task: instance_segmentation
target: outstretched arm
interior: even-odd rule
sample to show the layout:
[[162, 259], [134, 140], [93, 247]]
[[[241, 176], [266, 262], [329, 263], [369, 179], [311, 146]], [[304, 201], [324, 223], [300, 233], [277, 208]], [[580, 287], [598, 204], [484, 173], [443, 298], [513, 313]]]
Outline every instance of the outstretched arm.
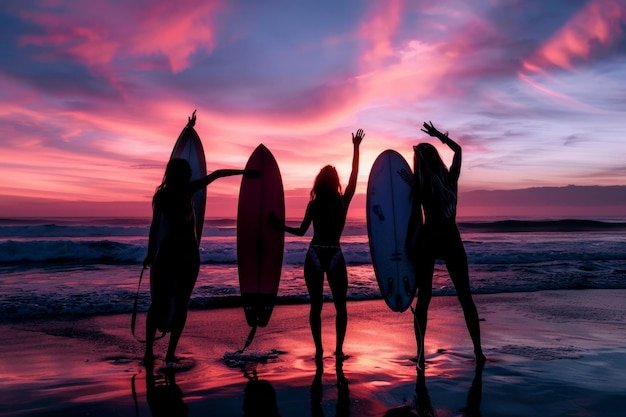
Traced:
[[453, 161], [450, 167], [450, 173], [453, 174], [457, 179], [460, 173], [461, 163], [461, 146], [459, 145], [448, 136], [448, 132], [443, 133], [438, 130], [431, 122], [428, 123], [424, 122], [422, 131], [428, 134], [441, 140], [441, 142], [447, 145], [454, 153]]
[[308, 229], [311, 223], [312, 219], [310, 211], [311, 211], [311, 203], [308, 204], [306, 211], [305, 216], [300, 226], [296, 228], [294, 227], [287, 226], [283, 220], [277, 218], [273, 211], [269, 215], [268, 221], [271, 226], [278, 230], [281, 230], [297, 236], [303, 236]]
[[260, 173], [256, 170], [245, 170], [225, 169], [221, 169], [215, 171], [208, 175], [197, 180], [191, 182], [191, 187], [193, 191], [198, 190], [207, 187], [211, 183], [216, 180], [220, 178], [237, 175], [243, 175], [249, 178], [254, 178], [259, 177]]
[[344, 202], [346, 210], [355, 192], [358, 174], [359, 160], [359, 146], [365, 135], [362, 129], [357, 129], [356, 135], [352, 132], [353, 152], [353, 157], [351, 174], [349, 180], [349, 181], [344, 193]]

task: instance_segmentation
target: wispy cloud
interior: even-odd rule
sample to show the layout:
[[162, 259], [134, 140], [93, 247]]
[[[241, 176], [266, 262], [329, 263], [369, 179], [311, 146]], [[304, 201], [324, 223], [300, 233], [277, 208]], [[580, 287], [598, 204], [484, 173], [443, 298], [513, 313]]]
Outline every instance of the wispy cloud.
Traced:
[[19, 46], [34, 46], [39, 48], [38, 56], [45, 60], [63, 57], [74, 60], [94, 69], [99, 69], [110, 65], [117, 61], [124, 65], [129, 63], [142, 70], [159, 69], [158, 61], [160, 57], [171, 71], [180, 72], [190, 66], [192, 55], [199, 51], [210, 53], [215, 46], [214, 23], [217, 14], [225, 7], [221, 0], [197, 1], [184, 0], [175, 3], [167, 2], [126, 2], [120, 1], [80, 3], [66, 1], [52, 2], [41, 2], [38, 9], [25, 9], [19, 13], [19, 18], [38, 27], [37, 33], [25, 34], [19, 37]]
[[[192, 111], [198, 109], [197, 129], [205, 145], [209, 169], [242, 167], [252, 151], [261, 141], [273, 151], [282, 169], [286, 189], [306, 196], [314, 176], [325, 163], [337, 166], [344, 184], [349, 174], [351, 154], [350, 132], [365, 128], [358, 193], [363, 193], [372, 162], [386, 148], [396, 149], [411, 161], [411, 145], [422, 140], [433, 141], [419, 131], [422, 121], [431, 120], [458, 140], [464, 148], [463, 190], [518, 188], [537, 185], [597, 184], [625, 184], [623, 161], [626, 156], [623, 121], [626, 92], [626, 6], [619, 0], [492, 1], [360, 1], [300, 3], [282, 0], [261, 3], [245, 1], [101, 1], [27, 0], [0, 5], [0, 51], [5, 59], [0, 62], [0, 171], [12, 181], [0, 185], [0, 195], [45, 196], [68, 200], [150, 200], [174, 142]], [[239, 183], [236, 179], [214, 182], [209, 194], [217, 198], [236, 198]], [[445, 146], [436, 143], [446, 161], [452, 156]], [[603, 174], [611, 166], [614, 176]]]

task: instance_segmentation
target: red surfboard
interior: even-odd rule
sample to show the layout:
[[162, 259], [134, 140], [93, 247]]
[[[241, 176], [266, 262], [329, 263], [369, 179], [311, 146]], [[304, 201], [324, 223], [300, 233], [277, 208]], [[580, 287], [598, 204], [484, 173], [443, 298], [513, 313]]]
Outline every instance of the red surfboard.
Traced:
[[268, 323], [272, 313], [278, 290], [282, 266], [284, 243], [284, 232], [276, 230], [268, 222], [268, 216], [272, 212], [279, 218], [284, 218], [285, 214], [284, 191], [280, 171], [275, 159], [269, 150], [262, 143], [252, 153], [245, 168], [260, 171], [260, 176], [256, 178], [242, 178], [238, 204], [237, 231], [237, 252], [239, 277], [241, 296], [247, 323], [252, 327], [265, 327]]
[[[205, 155], [201, 141], [197, 133], [194, 128], [196, 117], [194, 112], [188, 123], [182, 131], [177, 140], [174, 147], [170, 158], [181, 158], [188, 161], [192, 170], [191, 181], [199, 179], [207, 175]], [[194, 201], [194, 205], [196, 229], [196, 235], [199, 245], [202, 234], [204, 222], [206, 202], [206, 187], [195, 193], [193, 197]]]

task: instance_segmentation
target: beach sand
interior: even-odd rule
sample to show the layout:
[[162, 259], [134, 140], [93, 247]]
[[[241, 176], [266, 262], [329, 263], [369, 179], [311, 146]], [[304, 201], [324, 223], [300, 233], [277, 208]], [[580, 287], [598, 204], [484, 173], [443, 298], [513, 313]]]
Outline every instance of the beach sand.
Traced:
[[[323, 306], [323, 342], [326, 353], [320, 385], [312, 385], [316, 372], [313, 343], [308, 329], [308, 305], [277, 306], [267, 327], [259, 329], [249, 351], [225, 361], [224, 356], [242, 348], [249, 331], [241, 308], [191, 311], [177, 354], [186, 358], [175, 372], [161, 372], [162, 362], [158, 360], [152, 373], [142, 367], [143, 346], [131, 337], [130, 314], [2, 325], [0, 329], [0, 416], [243, 416], [244, 403], [266, 417], [273, 405], [281, 416], [372, 416], [397, 415], [427, 415], [428, 403], [438, 417], [465, 415], [500, 416], [626, 416], [626, 290], [571, 290], [474, 296], [481, 318], [483, 344], [488, 360], [482, 372], [476, 369], [470, 341], [456, 297], [433, 297], [426, 340], [426, 378], [418, 379], [413, 358], [416, 352], [410, 311], [401, 314], [390, 311], [381, 300], [348, 303], [349, 322], [344, 351], [349, 357], [342, 366], [349, 387], [337, 386], [337, 372], [334, 355], [334, 308], [331, 302]], [[163, 356], [166, 348], [166, 338], [156, 343], [155, 352]], [[137, 322], [141, 332], [146, 319], [142, 314]]]

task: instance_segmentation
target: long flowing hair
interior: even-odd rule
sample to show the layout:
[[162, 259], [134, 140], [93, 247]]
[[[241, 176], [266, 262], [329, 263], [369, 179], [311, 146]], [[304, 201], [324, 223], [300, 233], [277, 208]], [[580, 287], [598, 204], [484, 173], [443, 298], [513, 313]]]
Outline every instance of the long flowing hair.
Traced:
[[325, 165], [320, 171], [315, 179], [313, 187], [310, 192], [310, 199], [313, 200], [319, 196], [325, 197], [330, 196], [341, 196], [342, 189], [336, 169], [330, 165]]
[[172, 158], [168, 163], [161, 183], [157, 188], [152, 201], [153, 209], [155, 204], [157, 196], [162, 190], [170, 186], [175, 186], [189, 182], [192, 172], [188, 161], [181, 158]]
[[456, 215], [457, 194], [455, 189], [449, 179], [449, 173], [448, 169], [434, 146], [428, 143], [422, 143], [414, 147], [414, 169], [415, 175], [412, 190], [412, 196], [416, 193], [423, 195], [427, 198], [431, 198], [434, 203], [438, 205], [445, 217], [451, 219]]

